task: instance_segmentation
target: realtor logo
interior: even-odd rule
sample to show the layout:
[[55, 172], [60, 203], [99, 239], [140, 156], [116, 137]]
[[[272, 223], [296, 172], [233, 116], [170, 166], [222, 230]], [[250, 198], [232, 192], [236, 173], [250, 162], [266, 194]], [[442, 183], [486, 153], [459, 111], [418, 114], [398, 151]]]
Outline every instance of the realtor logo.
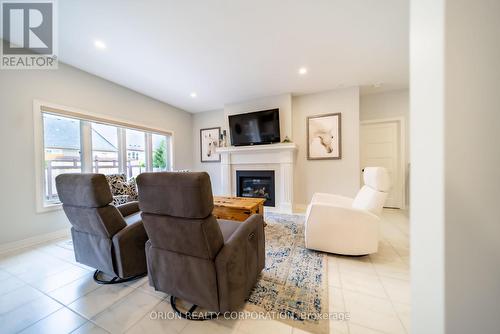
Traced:
[[2, 57], [0, 69], [57, 69], [57, 58], [55, 54], [55, 34], [54, 9], [55, 5], [54, 1], [42, 1], [32, 2], [20, 1], [4, 1], [1, 6], [2, 28], [2, 34], [3, 38], [2, 47]]

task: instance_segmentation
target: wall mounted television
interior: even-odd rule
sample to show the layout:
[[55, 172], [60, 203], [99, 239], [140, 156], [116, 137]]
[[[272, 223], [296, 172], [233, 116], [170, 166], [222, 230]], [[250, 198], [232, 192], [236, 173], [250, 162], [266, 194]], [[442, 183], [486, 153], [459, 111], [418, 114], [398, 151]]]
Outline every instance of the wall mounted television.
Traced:
[[272, 109], [270, 110], [266, 110], [241, 114], [232, 115], [228, 116], [231, 139], [231, 144], [235, 146], [240, 146], [266, 144], [280, 142], [280, 134], [279, 109]]

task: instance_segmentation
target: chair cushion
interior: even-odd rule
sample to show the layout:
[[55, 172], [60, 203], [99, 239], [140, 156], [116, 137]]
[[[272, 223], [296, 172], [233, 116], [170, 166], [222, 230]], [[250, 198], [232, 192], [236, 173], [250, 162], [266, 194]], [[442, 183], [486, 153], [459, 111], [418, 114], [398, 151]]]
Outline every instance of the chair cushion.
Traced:
[[123, 217], [127, 225], [129, 225], [142, 221], [141, 213], [140, 211], [128, 216]]
[[103, 174], [69, 173], [56, 176], [56, 186], [59, 198], [65, 206], [90, 207], [94, 208], [103, 207], [112, 202], [113, 198], [108, 184], [104, 175]]
[[354, 208], [366, 210], [378, 215], [381, 213], [387, 197], [388, 193], [384, 192], [377, 191], [370, 187], [365, 185], [361, 189], [353, 201], [352, 206]]
[[390, 178], [387, 169], [382, 167], [365, 167], [363, 175], [364, 184], [377, 191], [388, 192], [391, 186]]
[[125, 194], [121, 192], [122, 186], [122, 184], [126, 182], [126, 179], [125, 174], [107, 174], [109, 175], [105, 175], [111, 189], [112, 194], [115, 195], [122, 195]]
[[142, 173], [137, 178], [137, 182], [139, 193], [139, 201], [141, 212], [183, 218], [203, 219], [210, 216], [214, 207], [210, 177], [206, 172], [190, 173], [154, 172], [152, 173]]
[[115, 206], [117, 206], [125, 204], [129, 202], [133, 201], [130, 197], [129, 195], [115, 195], [117, 196], [113, 196], [113, 200], [112, 204]]
[[225, 244], [230, 237], [238, 228], [241, 224], [241, 222], [234, 221], [228, 220], [218, 219], [218, 223], [222, 233], [224, 241]]

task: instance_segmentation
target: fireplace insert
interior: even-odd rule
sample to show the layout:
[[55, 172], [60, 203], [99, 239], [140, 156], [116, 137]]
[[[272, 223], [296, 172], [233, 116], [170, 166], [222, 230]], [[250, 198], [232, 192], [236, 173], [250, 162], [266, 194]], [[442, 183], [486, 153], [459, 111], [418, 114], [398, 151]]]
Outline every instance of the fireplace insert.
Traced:
[[266, 198], [264, 205], [275, 207], [275, 180], [274, 171], [236, 171], [237, 196], [243, 197]]

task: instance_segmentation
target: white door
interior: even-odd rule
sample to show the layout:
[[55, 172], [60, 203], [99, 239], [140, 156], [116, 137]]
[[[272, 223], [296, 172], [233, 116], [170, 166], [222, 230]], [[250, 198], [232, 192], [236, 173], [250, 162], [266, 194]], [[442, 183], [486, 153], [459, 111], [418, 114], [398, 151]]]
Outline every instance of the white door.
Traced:
[[402, 208], [403, 204], [402, 156], [401, 151], [401, 133], [400, 124], [397, 120], [377, 123], [365, 123], [361, 124], [360, 137], [360, 153], [361, 169], [368, 167], [376, 167], [378, 166], [387, 168], [390, 175], [392, 185], [385, 206], [395, 208]]

